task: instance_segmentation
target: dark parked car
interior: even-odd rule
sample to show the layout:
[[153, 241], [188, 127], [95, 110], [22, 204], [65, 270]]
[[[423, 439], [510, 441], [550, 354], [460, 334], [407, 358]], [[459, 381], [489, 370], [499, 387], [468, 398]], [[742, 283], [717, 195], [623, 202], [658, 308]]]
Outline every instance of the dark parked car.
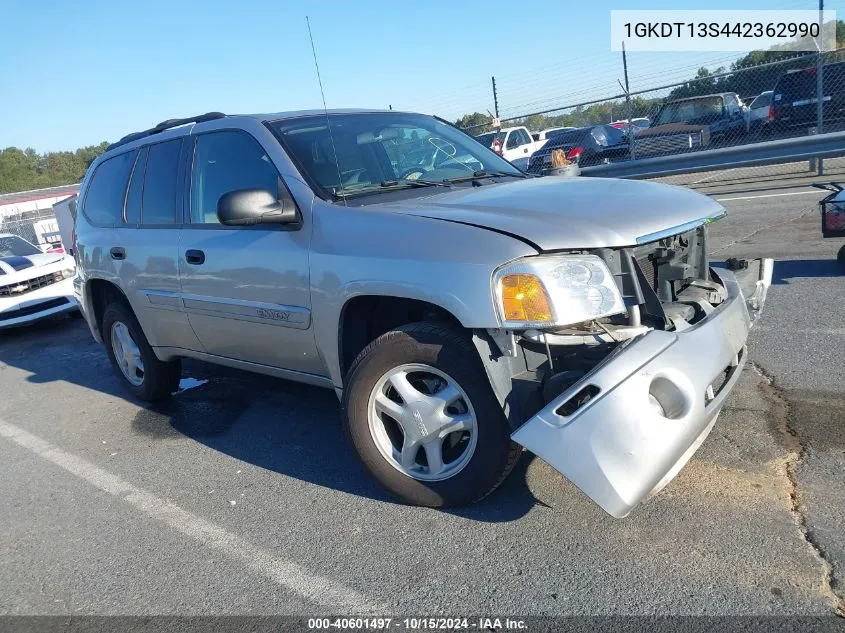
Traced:
[[713, 144], [726, 144], [745, 134], [745, 122], [744, 113], [746, 108], [736, 93], [719, 93], [665, 102], [661, 107], [648, 129], [635, 133], [635, 150], [637, 155], [663, 153], [672, 153], [700, 149]]
[[[777, 80], [773, 93], [772, 104], [769, 111], [770, 127], [773, 133], [801, 132], [806, 134], [807, 128], [817, 125], [817, 86], [816, 67], [789, 71]], [[840, 127], [845, 120], [845, 61], [823, 65], [823, 114], [825, 129], [831, 124]]]
[[528, 173], [542, 173], [552, 166], [552, 152], [556, 149], [563, 150], [567, 159], [582, 167], [608, 162], [627, 159], [629, 155], [629, 149], [627, 143], [627, 137], [624, 132], [609, 125], [580, 128], [554, 133], [541, 149], [537, 151], [530, 157], [527, 169]]

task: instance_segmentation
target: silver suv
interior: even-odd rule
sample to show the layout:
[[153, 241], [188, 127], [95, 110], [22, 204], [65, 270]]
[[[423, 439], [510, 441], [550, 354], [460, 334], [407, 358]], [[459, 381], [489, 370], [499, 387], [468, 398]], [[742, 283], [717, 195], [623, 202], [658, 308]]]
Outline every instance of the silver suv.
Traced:
[[76, 231], [79, 272], [74, 287], [95, 340], [102, 341], [121, 381], [141, 401], [166, 397], [178, 387], [181, 357], [194, 358], [334, 389], [342, 401], [344, 428], [368, 472], [405, 502], [435, 507], [481, 500], [504, 480], [524, 446], [546, 460], [609, 513], [621, 517], [668, 482], [707, 436], [746, 359], [745, 343], [753, 315], [761, 307], [771, 276], [770, 261], [742, 262], [737, 273], [710, 267], [706, 251], [707, 225], [726, 213], [714, 200], [681, 188], [636, 181], [529, 176], [445, 121], [420, 114], [368, 111], [317, 111], [247, 116], [208, 115], [171, 121], [121, 139], [91, 165], [82, 185]]

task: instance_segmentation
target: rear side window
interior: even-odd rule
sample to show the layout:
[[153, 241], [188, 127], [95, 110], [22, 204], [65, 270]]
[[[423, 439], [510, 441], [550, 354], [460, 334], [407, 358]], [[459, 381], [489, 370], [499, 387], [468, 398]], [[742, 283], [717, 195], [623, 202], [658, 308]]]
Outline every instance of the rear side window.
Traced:
[[757, 109], [767, 107], [771, 104], [772, 97], [772, 93], [767, 92], [759, 95], [753, 100], [750, 106], [750, 109]]
[[622, 130], [609, 126], [601, 126], [591, 129], [591, 135], [600, 146], [613, 146], [623, 143], [626, 137], [624, 132]]
[[137, 152], [128, 152], [105, 160], [97, 167], [91, 179], [85, 199], [83, 210], [86, 217], [95, 225], [112, 225], [121, 223], [125, 196], [130, 172], [133, 166]]
[[775, 94], [781, 97], [775, 100], [783, 104], [791, 104], [795, 101], [807, 100], [816, 96], [816, 78], [815, 69], [809, 69], [786, 74], [779, 80], [775, 90]]
[[[817, 88], [816, 67], [806, 69], [782, 75], [776, 84], [774, 102], [781, 104], [791, 104], [796, 101], [800, 102], [815, 99]], [[845, 90], [845, 64], [839, 63], [823, 66], [823, 89], [825, 96], [841, 93]]]
[[177, 180], [181, 147], [181, 138], [149, 146], [149, 150], [144, 177], [144, 184], [141, 199], [141, 222], [146, 225], [155, 224], [172, 224], [177, 222], [178, 198]]
[[141, 212], [141, 196], [143, 191], [144, 177], [148, 152], [148, 148], [143, 146], [138, 153], [132, 172], [128, 192], [126, 198], [126, 203], [124, 213], [124, 223], [136, 225], [140, 222]]

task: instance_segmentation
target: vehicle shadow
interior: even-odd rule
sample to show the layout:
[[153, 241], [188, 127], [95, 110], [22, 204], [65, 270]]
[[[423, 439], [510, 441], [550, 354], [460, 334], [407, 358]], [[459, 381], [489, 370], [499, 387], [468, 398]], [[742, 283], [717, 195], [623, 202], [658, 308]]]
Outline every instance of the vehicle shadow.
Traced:
[[[388, 503], [399, 503], [371, 479], [352, 450], [342, 430], [339, 403], [333, 391], [192, 360], [183, 361], [183, 384], [198, 385], [175, 394], [171, 399], [153, 405], [136, 401], [127, 395], [114, 373], [102, 347], [93, 341], [83, 320], [69, 318], [40, 322], [24, 328], [0, 331], [0, 370], [5, 364], [28, 372], [27, 382], [46, 385], [62, 380], [111, 397], [124, 399], [141, 407], [130, 422], [133, 432], [161, 441], [184, 436], [234, 458], [273, 472], [335, 490]], [[506, 522], [519, 519], [539, 503], [527, 486], [526, 472], [534, 455], [525, 453], [506, 482], [494, 493], [479, 503], [468, 507], [443, 510], [455, 515], [482, 522]]]
[[[183, 375], [206, 383], [174, 395], [170, 400], [144, 407], [132, 421], [133, 430], [154, 439], [165, 439], [176, 436], [186, 436], [224, 454], [267, 470], [332, 489], [389, 503], [399, 503], [373, 481], [366, 472], [351, 448], [341, 426], [339, 403], [333, 391], [193, 361], [184, 361]], [[538, 502], [527, 486], [526, 473], [533, 455], [526, 453], [503, 485], [489, 497], [473, 506], [443, 510], [456, 515], [483, 522], [508, 522], [522, 517]]]

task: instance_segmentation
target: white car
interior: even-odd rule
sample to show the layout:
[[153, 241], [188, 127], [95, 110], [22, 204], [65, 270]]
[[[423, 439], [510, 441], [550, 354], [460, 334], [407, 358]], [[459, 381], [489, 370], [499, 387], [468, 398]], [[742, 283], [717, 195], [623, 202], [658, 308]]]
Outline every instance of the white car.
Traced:
[[768, 124], [769, 118], [769, 110], [772, 103], [772, 99], [773, 91], [766, 91], [761, 93], [753, 99], [748, 107], [744, 112], [746, 132], [756, 131]]
[[512, 161], [522, 158], [529, 158], [538, 149], [542, 146], [544, 142], [535, 142], [526, 127], [511, 127], [485, 133], [474, 137], [479, 141], [507, 160]]
[[0, 329], [26, 324], [46, 317], [77, 310], [78, 304], [74, 295], [73, 278], [76, 272], [74, 258], [63, 253], [44, 253], [37, 247], [21, 237], [10, 234], [0, 234]]

